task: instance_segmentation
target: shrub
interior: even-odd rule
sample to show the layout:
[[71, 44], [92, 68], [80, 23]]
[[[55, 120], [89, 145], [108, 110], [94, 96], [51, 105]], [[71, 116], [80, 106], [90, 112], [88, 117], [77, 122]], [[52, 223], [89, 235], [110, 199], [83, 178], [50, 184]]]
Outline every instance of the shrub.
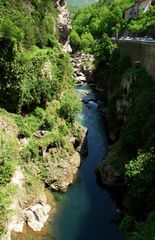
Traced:
[[14, 194], [15, 194], [16, 190], [13, 185], [8, 185], [4, 187], [1, 187], [0, 190], [0, 236], [3, 237], [3, 233], [4, 234], [6, 233], [6, 229], [8, 221], [11, 219], [12, 210], [11, 212], [10, 206], [12, 202]]
[[48, 45], [47, 43], [48, 47], [54, 48], [55, 47], [57, 47], [58, 49], [59, 46], [57, 38], [53, 35], [49, 35], [48, 38]]
[[67, 122], [72, 124], [74, 120], [74, 119], [77, 114], [81, 109], [81, 105], [76, 96], [74, 93], [67, 92], [61, 99], [60, 108], [60, 117], [64, 118]]
[[23, 40], [24, 36], [23, 32], [15, 25], [16, 24], [9, 19], [3, 18], [1, 19], [0, 20], [0, 37], [2, 38], [9, 39], [13, 41], [14, 40], [16, 40], [16, 43], [20, 43]]
[[151, 212], [148, 216], [146, 221], [145, 222], [141, 222], [137, 223], [136, 222], [135, 229], [131, 234], [127, 233], [127, 235], [126, 239], [129, 240], [154, 240], [155, 232], [155, 212]]
[[70, 35], [70, 41], [73, 51], [75, 51], [79, 50], [81, 45], [81, 41], [79, 36], [77, 32], [74, 30], [73, 29]]
[[[0, 155], [0, 185], [5, 185], [10, 182], [12, 176], [16, 167], [18, 160], [18, 145], [16, 135], [15, 137], [14, 133], [10, 134], [1, 130], [0, 131], [0, 150], [1, 148]], [[15, 130], [11, 130], [9, 131], [13, 131]]]
[[87, 32], [85, 34], [84, 32], [81, 36], [81, 47], [84, 51], [88, 53], [91, 52], [92, 52], [93, 47], [94, 49], [95, 41], [91, 33]]

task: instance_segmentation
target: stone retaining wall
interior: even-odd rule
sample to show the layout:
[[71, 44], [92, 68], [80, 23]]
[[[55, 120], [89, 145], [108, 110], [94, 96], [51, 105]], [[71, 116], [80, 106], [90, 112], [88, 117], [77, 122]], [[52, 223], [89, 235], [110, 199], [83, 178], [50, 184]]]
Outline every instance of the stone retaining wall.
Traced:
[[155, 83], [155, 43], [150, 42], [144, 42], [128, 40], [118, 40], [117, 42], [119, 46], [121, 56], [128, 56], [131, 60], [134, 65], [136, 63], [141, 65], [153, 79]]

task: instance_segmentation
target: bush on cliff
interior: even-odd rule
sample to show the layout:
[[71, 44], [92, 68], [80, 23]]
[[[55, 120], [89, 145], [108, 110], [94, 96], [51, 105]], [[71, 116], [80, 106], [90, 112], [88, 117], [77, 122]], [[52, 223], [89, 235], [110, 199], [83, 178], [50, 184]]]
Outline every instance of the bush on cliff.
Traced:
[[[128, 209], [129, 213], [139, 217], [143, 216], [146, 217], [147, 213], [155, 209], [155, 203], [154, 205], [155, 196], [155, 192], [153, 182], [154, 184], [155, 178], [155, 170], [154, 165], [155, 161], [155, 157], [153, 149], [148, 152], [145, 152], [139, 151], [137, 156], [136, 159], [132, 160], [127, 164], [125, 166], [125, 172], [126, 180], [130, 188], [125, 198], [125, 203]], [[149, 192], [148, 194], [148, 190], [149, 188]]]
[[[42, 107], [45, 107], [48, 101], [52, 100], [54, 98], [59, 98], [60, 94], [63, 89], [67, 88], [68, 82], [72, 85], [73, 80], [71, 68], [65, 63], [69, 60], [67, 54], [62, 53], [58, 50], [46, 49], [41, 50], [36, 48], [32, 50], [25, 53], [19, 53], [12, 62], [7, 62], [4, 60], [0, 60], [1, 77], [0, 102], [1, 106], [12, 112], [29, 111], [34, 109], [38, 105]], [[12, 73], [10, 76], [10, 72]]]
[[15, 189], [10, 182], [10, 181], [19, 162], [19, 149], [17, 136], [18, 132], [18, 130], [17, 126], [12, 118], [3, 110], [0, 114], [0, 150], [1, 148], [0, 155], [0, 236], [5, 233], [5, 228], [8, 220], [10, 219], [11, 215], [10, 205], [12, 202], [13, 194], [15, 193]]
[[10, 220], [12, 215], [12, 210], [11, 212], [10, 206], [13, 200], [13, 197], [16, 191], [16, 189], [11, 184], [6, 186], [1, 186], [0, 189], [0, 236], [4, 239], [2, 235], [6, 233], [6, 229], [8, 221]]
[[81, 40], [77, 32], [73, 30], [72, 31], [70, 35], [70, 42], [72, 46], [74, 52], [79, 50], [81, 47]]
[[153, 240], [155, 235], [155, 212], [151, 212], [148, 216], [146, 222], [139, 222], [135, 221], [135, 219], [131, 216], [126, 216], [121, 223], [120, 228], [123, 233], [126, 240]]
[[81, 108], [81, 104], [79, 103], [78, 103], [76, 95], [73, 94], [69, 92], [67, 92], [62, 98], [60, 104], [60, 117], [64, 118], [67, 122], [68, 124], [73, 123], [74, 119], [78, 112], [80, 112]]
[[[108, 117], [110, 124], [114, 129], [118, 127], [118, 123], [121, 119], [121, 127], [119, 140], [113, 147], [113, 156], [109, 155], [107, 160], [119, 171], [127, 178], [128, 189], [124, 197], [124, 205], [128, 214], [136, 220], [130, 222], [125, 234], [128, 235], [128, 231], [132, 232], [130, 238], [126, 237], [125, 239], [139, 239], [143, 236], [139, 231], [141, 225], [147, 226], [152, 229], [153, 223], [146, 221], [147, 216], [150, 212], [155, 210], [155, 206], [154, 175], [155, 177], [154, 168], [155, 161], [154, 154], [154, 150], [150, 150], [150, 148], [155, 147], [154, 136], [155, 129], [154, 120], [155, 111], [154, 107], [155, 103], [155, 87], [153, 82], [144, 70], [139, 68], [126, 68], [124, 73], [122, 72], [117, 83], [118, 84], [117, 88], [122, 88], [123, 86], [123, 81], [130, 83], [126, 92], [122, 89], [122, 92], [115, 98], [110, 97], [116, 92], [114, 79], [116, 79], [119, 69], [111, 75], [116, 77], [109, 82], [109, 93], [110, 101], [108, 101]], [[122, 111], [120, 106], [118, 109], [117, 101], [120, 105], [125, 103], [123, 111]], [[150, 236], [150, 240], [153, 233], [151, 229]], [[141, 219], [145, 223], [138, 223]], [[123, 225], [126, 218], [124, 218], [121, 227]], [[146, 235], [146, 227], [143, 234]], [[137, 151], [141, 148], [143, 152]]]

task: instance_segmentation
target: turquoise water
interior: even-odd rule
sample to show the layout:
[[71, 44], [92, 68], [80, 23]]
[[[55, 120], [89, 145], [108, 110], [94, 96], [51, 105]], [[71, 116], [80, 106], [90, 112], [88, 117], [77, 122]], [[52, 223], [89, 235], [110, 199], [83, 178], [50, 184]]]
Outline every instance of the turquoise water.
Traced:
[[67, 5], [68, 3], [69, 8], [82, 8], [90, 4], [97, 2], [99, 0], [67, 0]]
[[[89, 152], [88, 156], [84, 161], [79, 170], [77, 178], [75, 184], [70, 187], [67, 193], [63, 195], [65, 200], [63, 203], [59, 203], [59, 210], [54, 220], [51, 224], [53, 234], [49, 240], [121, 240], [122, 238], [117, 226], [114, 222], [116, 219], [116, 205], [114, 201], [106, 190], [101, 189], [98, 185], [96, 181], [95, 169], [98, 164], [102, 159], [105, 155], [107, 151], [107, 141], [103, 130], [104, 128], [102, 119], [100, 113], [97, 109], [97, 104], [92, 101], [88, 105], [84, 105], [82, 113], [77, 116], [77, 120], [84, 126], [88, 127], [88, 148]], [[81, 97], [87, 93], [88, 95], [84, 96], [84, 99], [90, 99], [95, 98], [90, 89], [87, 85], [86, 87], [78, 87], [77, 92]]]

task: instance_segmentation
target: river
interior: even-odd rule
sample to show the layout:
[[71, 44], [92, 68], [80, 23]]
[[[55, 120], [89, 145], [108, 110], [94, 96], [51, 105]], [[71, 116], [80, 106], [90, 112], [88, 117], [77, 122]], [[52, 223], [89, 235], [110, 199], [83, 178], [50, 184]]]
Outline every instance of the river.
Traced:
[[[52, 235], [49, 240], [121, 240], [122, 238], [117, 225], [115, 224], [116, 216], [116, 206], [115, 202], [107, 191], [100, 188], [96, 181], [96, 176], [95, 171], [96, 167], [101, 161], [105, 155], [107, 151], [107, 142], [106, 137], [104, 131], [103, 120], [100, 113], [97, 108], [97, 105], [94, 101], [90, 101], [89, 104], [84, 104], [82, 112], [77, 116], [77, 120], [84, 126], [88, 128], [88, 149], [89, 153], [87, 157], [82, 164], [79, 170], [76, 182], [72, 185], [64, 195], [64, 201], [58, 204], [58, 211], [56, 216], [53, 222], [51, 223]], [[80, 97], [84, 96], [84, 100], [94, 99], [94, 95], [89, 86], [83, 86], [77, 87], [77, 93]]]
[[87, 6], [88, 5], [89, 5], [98, 1], [99, 0], [69, 0], [65, 1], [67, 2], [69, 8], [74, 9], [76, 10]]
[[[80, 169], [79, 169], [75, 183], [69, 187], [67, 193], [55, 193], [55, 197], [58, 199], [57, 206], [57, 210], [50, 222], [41, 233], [35, 233], [26, 226], [24, 229], [24, 234], [15, 234], [12, 239], [17, 240], [123, 240], [116, 224], [117, 217], [117, 207], [115, 201], [111, 196], [109, 192], [98, 185], [95, 171], [98, 164], [100, 163], [107, 152], [107, 140], [104, 131], [103, 119], [96, 103], [91, 99], [96, 99], [91, 89], [88, 85], [83, 86], [79, 86], [76, 90], [81, 99], [83, 98], [84, 102], [90, 102], [87, 104], [83, 104], [83, 110], [77, 117], [77, 121], [84, 126], [88, 128], [88, 155], [81, 165]], [[50, 200], [50, 192], [49, 195]]]

